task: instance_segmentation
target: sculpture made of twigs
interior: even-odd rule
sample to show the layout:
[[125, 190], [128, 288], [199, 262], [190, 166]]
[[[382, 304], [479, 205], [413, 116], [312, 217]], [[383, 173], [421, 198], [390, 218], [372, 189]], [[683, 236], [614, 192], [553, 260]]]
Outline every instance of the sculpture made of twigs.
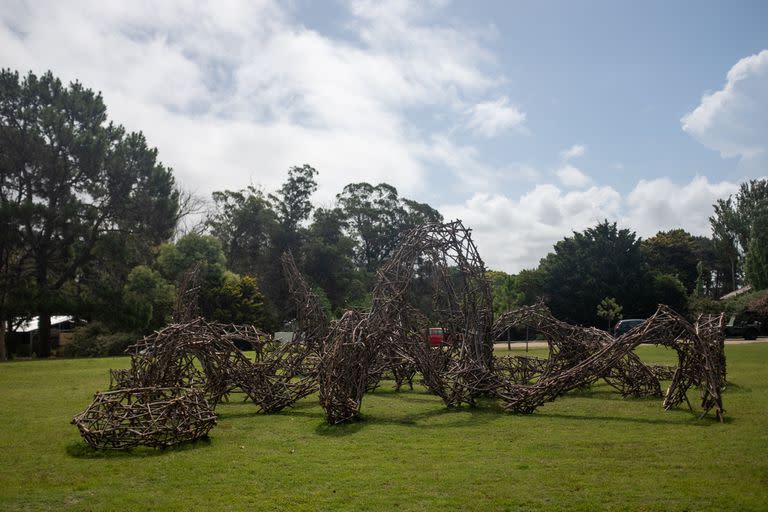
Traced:
[[129, 388], [100, 393], [96, 393], [93, 401], [86, 409], [72, 420], [89, 446], [99, 449], [124, 449], [142, 445], [159, 448], [163, 448], [205, 437], [216, 423], [216, 415], [205, 399], [202, 392], [195, 389], [176, 387], [151, 387], [147, 388]]
[[[369, 311], [348, 310], [337, 321], [329, 321], [290, 253], [283, 256], [283, 266], [296, 309], [298, 327], [291, 342], [279, 342], [252, 326], [218, 324], [189, 316], [195, 311], [180, 298], [175, 311], [178, 321], [130, 346], [131, 368], [110, 371], [112, 392], [98, 393], [90, 407], [73, 419], [87, 443], [98, 448], [125, 448], [141, 444], [161, 447], [204, 436], [215, 423], [214, 407], [234, 392], [242, 392], [263, 412], [276, 412], [317, 391], [328, 423], [337, 424], [358, 418], [366, 390], [374, 390], [383, 376], [394, 378], [397, 390], [419, 373], [425, 386], [448, 406], [475, 405], [478, 395], [495, 396], [508, 411], [527, 414], [568, 391], [603, 379], [625, 396], [661, 396], [660, 380], [671, 380], [662, 405], [667, 409], [685, 402], [693, 409], [686, 392], [692, 387], [700, 389], [702, 417], [712, 410], [723, 421], [722, 391], [725, 384], [723, 316], [701, 316], [692, 324], [663, 304], [647, 321], [616, 338], [601, 330], [570, 325], [555, 318], [542, 303], [508, 312], [493, 322], [491, 293], [485, 267], [467, 229], [457, 221], [443, 224], [425, 224], [405, 234], [391, 258], [379, 270]], [[493, 356], [493, 339], [512, 326], [533, 328], [547, 337], [550, 357]], [[678, 366], [646, 366], [633, 351], [641, 342], [665, 346], [677, 351]], [[413, 283], [427, 279], [433, 283], [432, 304], [427, 312], [415, 306]], [[435, 324], [445, 333], [445, 343], [438, 347], [429, 346], [422, 333]], [[196, 271], [185, 276], [184, 296], [194, 296]], [[253, 350], [253, 361], [238, 346]]]

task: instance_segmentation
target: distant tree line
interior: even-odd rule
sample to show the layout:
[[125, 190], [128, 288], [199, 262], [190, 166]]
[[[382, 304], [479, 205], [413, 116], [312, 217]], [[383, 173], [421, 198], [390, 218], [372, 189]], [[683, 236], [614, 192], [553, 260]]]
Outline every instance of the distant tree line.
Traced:
[[[350, 183], [339, 192], [332, 207], [313, 208], [312, 197], [317, 188], [317, 171], [308, 164], [289, 168], [282, 186], [269, 194], [254, 186], [213, 192], [208, 213], [200, 214], [194, 197], [178, 188], [171, 169], [159, 162], [158, 155], [141, 133], [129, 132], [109, 120], [102, 96], [75, 82], [65, 86], [49, 72], [41, 76], [4, 70], [0, 72], [0, 359], [6, 358], [4, 336], [30, 317], [40, 317], [38, 356], [50, 356], [51, 315], [72, 315], [89, 323], [79, 330], [69, 351], [74, 354], [119, 354], [129, 342], [170, 322], [178, 286], [191, 268], [198, 268], [198, 312], [214, 321], [254, 324], [267, 331], [281, 329], [293, 316], [279, 256], [290, 250], [331, 317], [348, 308], [368, 307], [377, 268], [392, 254], [402, 233], [422, 223], [443, 221], [441, 214], [429, 205], [404, 198], [389, 184]], [[768, 287], [768, 186], [764, 180], [745, 183], [735, 197], [717, 202], [712, 219], [713, 238], [692, 236], [681, 229], [660, 233], [645, 241], [607, 221], [559, 241], [537, 267], [514, 275], [489, 271], [496, 313], [543, 298], [559, 317], [582, 324], [601, 325], [618, 314], [644, 317], [661, 301], [683, 311], [712, 306], [708, 302], [748, 281], [757, 289]], [[420, 262], [414, 285], [414, 302], [428, 315], [432, 289], [429, 262]], [[199, 218], [194, 230], [180, 228], [191, 218]]]
[[[684, 313], [716, 312], [728, 308], [728, 304], [719, 304], [716, 299], [747, 284], [752, 286], [755, 301], [763, 296], [758, 291], [768, 288], [768, 181], [762, 179], [743, 183], [735, 196], [716, 201], [711, 219], [712, 237], [694, 236], [682, 229], [662, 231], [643, 241], [628, 229], [619, 229], [616, 224], [605, 221], [582, 232], [576, 232], [555, 244], [552, 252], [542, 258], [537, 268], [522, 271], [515, 275], [496, 272], [489, 272], [493, 290], [494, 308], [497, 313], [543, 298], [557, 317], [576, 323], [596, 326], [605, 325], [600, 317], [644, 318], [653, 312], [658, 304], [664, 303]], [[620, 312], [611, 317], [608, 305]], [[749, 302], [740, 301], [743, 310]]]

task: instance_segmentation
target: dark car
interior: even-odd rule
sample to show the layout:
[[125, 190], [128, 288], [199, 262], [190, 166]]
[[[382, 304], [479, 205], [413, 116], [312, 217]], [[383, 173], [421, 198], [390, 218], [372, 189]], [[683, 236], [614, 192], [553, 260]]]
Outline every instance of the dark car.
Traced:
[[638, 325], [644, 322], [647, 319], [623, 319], [618, 322], [614, 327], [613, 334], [615, 338], [627, 332]]
[[725, 327], [725, 333], [726, 337], [742, 337], [746, 340], [756, 340], [761, 331], [762, 327], [762, 323], [755, 318], [744, 317], [738, 318], [734, 315], [730, 319], [728, 323]]

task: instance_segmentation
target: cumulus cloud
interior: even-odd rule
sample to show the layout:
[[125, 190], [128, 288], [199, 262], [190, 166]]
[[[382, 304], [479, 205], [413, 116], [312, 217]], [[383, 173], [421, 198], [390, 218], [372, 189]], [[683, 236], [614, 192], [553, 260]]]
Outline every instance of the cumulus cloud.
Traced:
[[[286, 4], [267, 0], [214, 2], [150, 1], [105, 3], [92, 0], [70, 5], [53, 1], [15, 2], [0, 13], [0, 58], [4, 66], [41, 73], [48, 69], [65, 81], [78, 79], [88, 87], [102, 91], [112, 119], [133, 130], [143, 130], [184, 186], [203, 193], [226, 188], [240, 188], [252, 182], [270, 189], [280, 185], [289, 166], [310, 163], [320, 170], [318, 201], [330, 200], [349, 180], [388, 181], [408, 195], [418, 195], [431, 169], [442, 161], [434, 139], [439, 133], [416, 126], [410, 110], [416, 107], [446, 114], [453, 125], [465, 121], [466, 107], [457, 97], [482, 104], [500, 82], [493, 72], [494, 59], [479, 36], [470, 29], [432, 19], [439, 3], [370, 2], [356, 1], [344, 6], [348, 32], [342, 38], [320, 33], [303, 24]], [[443, 154], [462, 154], [472, 162], [474, 147], [460, 145], [442, 134]], [[501, 127], [510, 121], [502, 116], [484, 127]], [[471, 172], [455, 167], [456, 174]]]
[[[443, 135], [433, 135], [428, 142], [420, 147], [419, 153], [426, 160], [434, 162], [441, 176], [431, 178], [436, 181], [437, 189], [441, 191], [443, 197], [448, 191], [463, 196], [473, 192], [488, 192], [498, 190], [499, 186], [526, 184], [533, 182], [541, 177], [541, 172], [533, 166], [523, 163], [511, 163], [500, 166], [494, 166], [483, 161], [481, 153], [474, 146], [458, 144]], [[452, 185], [444, 176], [446, 170], [451, 172], [456, 178]]]
[[442, 206], [440, 210], [447, 219], [459, 218], [473, 228], [473, 237], [489, 268], [515, 273], [524, 268], [532, 268], [538, 265], [539, 260], [552, 250], [553, 244], [576, 231], [581, 231], [606, 219], [633, 230], [641, 237], [653, 236], [660, 230], [682, 228], [696, 235], [710, 235], [708, 218], [713, 212], [712, 205], [720, 198], [724, 198], [738, 190], [738, 184], [726, 181], [711, 183], [706, 177], [695, 177], [690, 183], [677, 184], [667, 179], [641, 180], [627, 196], [623, 198], [614, 188], [593, 186], [585, 190], [565, 191], [554, 185], [538, 185], [518, 199], [496, 193], [478, 193], [462, 203]]
[[739, 60], [728, 72], [726, 84], [723, 89], [703, 96], [700, 105], [681, 119], [683, 129], [707, 147], [720, 152], [722, 157], [739, 157], [743, 159], [751, 159], [761, 155], [765, 157], [768, 150], [768, 50], [764, 50], [759, 53]]
[[495, 101], [489, 101], [476, 104], [467, 111], [469, 118], [466, 126], [476, 135], [487, 137], [494, 137], [502, 132], [514, 127], [522, 128], [526, 118], [526, 114], [522, 112], [514, 105], [509, 104], [509, 99], [504, 96]]
[[563, 161], [567, 161], [573, 158], [583, 156], [586, 151], [586, 146], [579, 144], [574, 144], [569, 148], [561, 152], [561, 157]]
[[[512, 271], [535, 265], [560, 238], [604, 219], [619, 219], [646, 236], [658, 229], [681, 226], [696, 233], [707, 233], [706, 221], [715, 198], [736, 191], [733, 182], [711, 183], [701, 177], [684, 186], [666, 180], [640, 181], [625, 200], [611, 187], [595, 186], [587, 175], [567, 162], [587, 151], [578, 143], [563, 152], [558, 185], [537, 185], [517, 199], [498, 192], [507, 183], [538, 179], [542, 173], [528, 164], [490, 165], [475, 145], [457, 142], [442, 126], [463, 126], [480, 136], [493, 137], [507, 130], [525, 130], [526, 114], [499, 90], [503, 84], [484, 32], [439, 19], [441, 1], [421, 2], [359, 0], [342, 5], [344, 33], [340, 36], [321, 33], [303, 24], [288, 2], [229, 0], [217, 3], [169, 1], [104, 2], [85, 0], [74, 5], [48, 0], [29, 2], [11, 0], [0, 12], [0, 59], [5, 67], [41, 73], [49, 69], [65, 81], [77, 80], [103, 93], [111, 119], [133, 130], [142, 130], [185, 187], [202, 193], [254, 184], [273, 190], [283, 181], [288, 166], [310, 163], [320, 170], [317, 202], [327, 202], [350, 181], [388, 182], [417, 200], [425, 190], [451, 190], [469, 199], [440, 207], [446, 218], [461, 218], [473, 229], [481, 251], [491, 267]], [[701, 100], [703, 104], [682, 120], [685, 130], [722, 153], [751, 157], [766, 148], [766, 51], [739, 62], [729, 73], [726, 88]], [[418, 121], [417, 115], [440, 120], [436, 129]]]
[[571, 165], [566, 165], [555, 171], [562, 185], [569, 188], [583, 188], [591, 183], [591, 178], [575, 167]]
[[583, 191], [564, 192], [554, 185], [538, 185], [517, 200], [500, 194], [477, 193], [463, 203], [445, 206], [439, 209], [447, 219], [459, 218], [473, 228], [473, 237], [489, 268], [513, 272], [536, 266], [541, 258], [550, 252], [554, 243], [574, 230], [582, 230], [606, 218], [615, 218], [619, 215], [621, 199], [619, 193], [610, 187], [592, 187]]
[[694, 235], [712, 235], [708, 219], [713, 213], [713, 205], [719, 198], [725, 198], [738, 191], [738, 183], [727, 181], [712, 183], [705, 177], [698, 176], [686, 184], [677, 184], [666, 178], [651, 180], [640, 180], [627, 197], [625, 223], [644, 237], [654, 236], [658, 231], [673, 229], [682, 227]]

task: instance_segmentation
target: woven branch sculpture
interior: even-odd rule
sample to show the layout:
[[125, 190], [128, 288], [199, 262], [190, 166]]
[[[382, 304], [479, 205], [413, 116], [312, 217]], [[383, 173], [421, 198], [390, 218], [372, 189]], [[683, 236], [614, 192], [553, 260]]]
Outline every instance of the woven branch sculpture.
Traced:
[[[700, 316], [694, 326], [663, 304], [653, 316], [640, 325], [612, 341], [608, 341], [592, 354], [570, 366], [559, 365], [556, 372], [546, 370], [534, 384], [526, 386], [517, 385], [500, 377], [494, 385], [493, 393], [502, 400], [504, 407], [515, 412], [530, 413], [546, 402], [551, 401], [569, 390], [589, 383], [599, 378], [616, 377], [610, 370], [620, 366], [630, 353], [641, 343], [660, 345], [674, 349], [677, 353], [679, 363], [665, 396], [663, 405], [666, 410], [685, 400], [691, 409], [686, 393], [691, 386], [700, 388], [702, 417], [713, 409], [718, 419], [723, 420], [723, 410], [721, 394], [724, 384], [723, 317]], [[639, 378], [644, 386], [647, 376], [643, 370]], [[632, 376], [622, 375], [625, 380]]]
[[[663, 304], [651, 318], [616, 339], [601, 330], [570, 325], [555, 318], [542, 303], [508, 312], [493, 323], [491, 292], [484, 265], [467, 229], [459, 221], [442, 224], [426, 224], [406, 233], [391, 259], [379, 270], [369, 312], [348, 311], [337, 321], [329, 321], [289, 253], [281, 258], [290, 292], [296, 306], [298, 327], [292, 342], [280, 343], [252, 326], [225, 325], [190, 318], [194, 311], [180, 297], [175, 314], [180, 321], [152, 334], [128, 349], [132, 361], [129, 370], [111, 370], [112, 391], [98, 394], [87, 410], [73, 419], [87, 443], [96, 448], [126, 448], [140, 444], [161, 447], [204, 436], [215, 423], [214, 407], [233, 392], [242, 391], [264, 412], [276, 412], [317, 391], [328, 422], [334, 424], [353, 420], [359, 416], [365, 391], [375, 389], [382, 377], [394, 378], [397, 389], [420, 373], [425, 386], [448, 406], [475, 405], [478, 395], [495, 396], [508, 411], [527, 414], [572, 389], [603, 379], [625, 396], [661, 396], [660, 380], [672, 380], [662, 403], [667, 410], [689, 400], [686, 393], [692, 386], [700, 389], [702, 417], [712, 410], [723, 421], [722, 391], [725, 383], [723, 316], [700, 316], [693, 325]], [[526, 326], [547, 335], [549, 358], [493, 357], [493, 339], [512, 326]], [[645, 365], [633, 351], [641, 342], [674, 348], [678, 356], [678, 367]], [[423, 332], [434, 325], [441, 326], [449, 343], [433, 348], [424, 341]], [[414, 284], [432, 282], [432, 304], [416, 308]], [[195, 295], [195, 270], [185, 278], [184, 296]], [[253, 362], [236, 346], [253, 348]]]
[[296, 315], [298, 328], [294, 333], [294, 340], [308, 346], [319, 356], [323, 353], [323, 346], [330, 329], [330, 322], [323, 310], [317, 297], [301, 274], [291, 253], [283, 254], [281, 260], [290, 295], [296, 307]]
[[[616, 341], [609, 333], [595, 328], [574, 326], [556, 319], [542, 301], [532, 306], [522, 307], [504, 314], [499, 317], [494, 325], [494, 337], [511, 327], [528, 327], [545, 335], [549, 346], [549, 357], [541, 375], [543, 377], [554, 375], [579, 364], [603, 347]], [[624, 396], [645, 397], [662, 395], [659, 380], [653, 370], [644, 364], [635, 353], [629, 352], [614, 366], [608, 368], [604, 374], [595, 376], [595, 380], [602, 378]]]
[[[492, 324], [490, 285], [485, 278], [485, 267], [471, 239], [470, 231], [457, 222], [423, 225], [406, 234], [390, 260], [379, 271], [370, 312], [347, 312], [339, 322], [331, 324], [314, 312], [320, 307], [291, 259], [283, 261], [299, 311], [299, 323], [305, 338], [322, 347], [319, 373], [321, 401], [330, 424], [354, 419], [359, 413], [365, 389], [373, 389], [381, 375], [418, 371], [428, 389], [451, 407], [466, 403], [474, 406], [476, 396], [488, 394], [498, 397], [511, 412], [528, 413], [572, 389], [603, 379], [625, 396], [662, 396], [659, 380], [673, 380], [663, 402], [666, 409], [688, 400], [685, 393], [692, 385], [701, 389], [703, 415], [713, 409], [720, 420], [723, 412], [720, 393], [725, 381], [722, 317], [700, 317], [694, 326], [663, 305], [646, 323], [616, 339], [602, 330], [569, 325], [554, 318], [542, 303], [509, 312]], [[493, 358], [492, 339], [512, 325], [532, 327], [548, 336], [550, 358]], [[677, 368], [645, 365], [633, 351], [641, 343], [655, 343], [676, 349], [680, 363]], [[411, 287], [425, 269], [435, 283], [430, 319], [413, 306]], [[421, 332], [431, 325], [440, 325], [452, 343], [435, 349], [423, 342]]]
[[162, 448], [205, 437], [216, 423], [216, 415], [199, 390], [176, 387], [166, 388], [152, 387], [144, 388], [123, 389], [96, 394], [93, 401], [87, 409], [73, 419], [72, 423], [76, 425], [87, 444], [96, 449], [126, 449], [141, 445]]
[[[365, 391], [376, 387], [379, 378], [388, 373], [394, 376], [398, 387], [405, 382], [411, 383], [416, 370], [421, 373], [428, 388], [450, 406], [471, 403], [482, 388], [479, 382], [489, 377], [492, 363], [492, 314], [490, 289], [485, 278], [485, 267], [471, 239], [470, 232], [459, 221], [445, 224], [425, 224], [406, 234], [392, 258], [379, 270], [370, 311], [366, 313], [347, 311], [338, 322], [331, 325], [317, 314], [318, 304], [289, 254], [284, 256], [283, 263], [298, 312], [298, 321], [303, 338], [313, 345], [322, 347], [318, 376], [321, 401], [330, 424], [353, 420], [359, 413]], [[417, 271], [426, 272], [435, 284], [432, 305], [432, 317], [455, 342], [451, 345], [435, 352], [420, 342], [422, 330], [429, 327], [430, 321], [426, 316], [411, 306], [410, 287]]]
[[[173, 324], [145, 338], [128, 349], [131, 359], [131, 368], [126, 372], [113, 375], [120, 385], [135, 387], [158, 386], [182, 386], [202, 389], [212, 408], [234, 391], [241, 390], [264, 412], [276, 412], [292, 404], [297, 400], [316, 391], [316, 380], [311, 376], [303, 374], [304, 360], [309, 352], [306, 346], [294, 343], [280, 343], [251, 326], [229, 325], [211, 323], [199, 318], [183, 324]], [[235, 345], [248, 346], [254, 350], [255, 360], [251, 362]]]
[[[315, 376], [303, 373], [305, 359], [309, 353], [307, 346], [295, 343], [280, 343], [251, 326], [227, 325], [207, 322], [199, 318], [182, 324], [173, 324], [145, 338], [127, 350], [131, 357], [131, 368], [124, 370], [110, 370], [112, 392], [98, 393], [87, 410], [73, 419], [87, 443], [95, 448], [123, 449], [138, 445], [162, 447], [206, 435], [215, 422], [214, 408], [233, 391], [242, 391], [256, 404], [259, 412], [276, 412], [317, 391]], [[249, 360], [235, 345], [248, 346], [254, 350], [254, 361]], [[206, 422], [209, 417], [214, 419], [210, 424]]]

